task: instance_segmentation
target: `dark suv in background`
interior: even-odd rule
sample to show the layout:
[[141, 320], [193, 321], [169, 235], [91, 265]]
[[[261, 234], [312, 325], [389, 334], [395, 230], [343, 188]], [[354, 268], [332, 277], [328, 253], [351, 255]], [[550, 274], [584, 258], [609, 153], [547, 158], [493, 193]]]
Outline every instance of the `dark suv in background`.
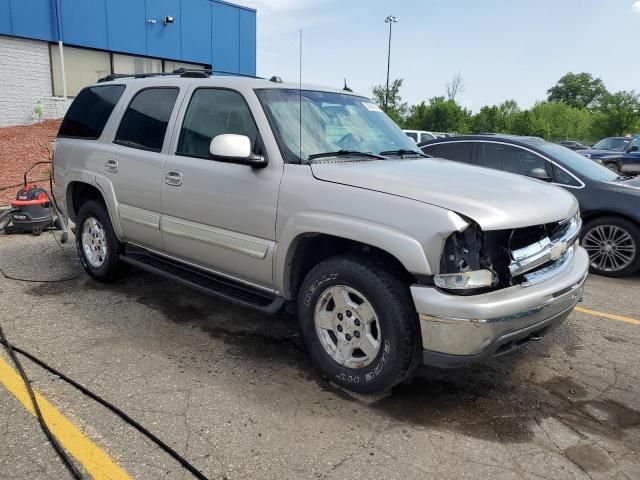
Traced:
[[590, 159], [602, 164], [608, 168], [620, 173], [640, 175], [640, 137], [610, 137], [602, 140], [590, 148], [577, 151]]
[[589, 252], [592, 272], [606, 276], [619, 277], [631, 275], [640, 270], [640, 178], [625, 177], [565, 147], [550, 143], [540, 138], [503, 135], [478, 135], [474, 136], [460, 136], [434, 140], [420, 145], [423, 152], [428, 155], [531, 177], [558, 185], [573, 193], [579, 202], [584, 224], [581, 236], [582, 245]]

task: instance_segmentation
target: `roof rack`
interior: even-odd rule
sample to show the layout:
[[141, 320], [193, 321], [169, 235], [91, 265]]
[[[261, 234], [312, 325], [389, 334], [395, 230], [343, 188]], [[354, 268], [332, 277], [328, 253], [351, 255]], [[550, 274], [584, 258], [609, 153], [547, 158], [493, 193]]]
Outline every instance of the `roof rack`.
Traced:
[[216, 73], [224, 75], [246, 77], [260, 79], [264, 77], [258, 77], [253, 75], [227, 71], [222, 70], [208, 69], [179, 68], [171, 72], [157, 72], [133, 74], [125, 74], [113, 73], [99, 79], [98, 83], [106, 82], [124, 78], [146, 78], [162, 76], [169, 76], [178, 75], [185, 78], [206, 78], [211, 76]]

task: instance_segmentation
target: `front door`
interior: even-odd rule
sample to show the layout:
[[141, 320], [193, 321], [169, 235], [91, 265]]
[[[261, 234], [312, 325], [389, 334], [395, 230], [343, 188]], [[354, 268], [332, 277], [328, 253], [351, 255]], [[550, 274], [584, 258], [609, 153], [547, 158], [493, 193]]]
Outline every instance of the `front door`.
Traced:
[[213, 137], [227, 133], [247, 135], [255, 146], [258, 135], [258, 129], [246, 100], [240, 93], [232, 90], [206, 87], [194, 89], [172, 148], [174, 152], [167, 157], [163, 172], [162, 197], [163, 213], [161, 225], [166, 251], [181, 259], [269, 288], [273, 286], [272, 263], [275, 246], [275, 231], [277, 199], [283, 165], [272, 162], [260, 170], [246, 165], [209, 160], [209, 145]]

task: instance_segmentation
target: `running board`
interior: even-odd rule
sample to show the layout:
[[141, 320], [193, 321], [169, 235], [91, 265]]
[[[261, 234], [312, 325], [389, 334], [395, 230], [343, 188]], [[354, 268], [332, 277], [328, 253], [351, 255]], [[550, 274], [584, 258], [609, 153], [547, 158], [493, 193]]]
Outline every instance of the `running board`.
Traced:
[[275, 314], [282, 308], [285, 302], [284, 298], [269, 293], [196, 267], [191, 266], [154, 254], [141, 248], [127, 246], [124, 254], [120, 255], [121, 260], [133, 266], [149, 272], [175, 281], [206, 294], [229, 301], [238, 305], [259, 310], [269, 314]]

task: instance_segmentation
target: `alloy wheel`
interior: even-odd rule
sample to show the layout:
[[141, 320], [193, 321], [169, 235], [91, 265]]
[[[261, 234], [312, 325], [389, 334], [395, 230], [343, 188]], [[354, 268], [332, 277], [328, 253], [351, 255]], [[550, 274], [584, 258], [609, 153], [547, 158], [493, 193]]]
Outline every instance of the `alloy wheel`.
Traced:
[[592, 267], [599, 270], [609, 272], [614, 272], [622, 270], [629, 266], [635, 260], [636, 252], [638, 247], [632, 236], [624, 229], [615, 225], [598, 225], [587, 231], [583, 238], [582, 245], [589, 254]]

